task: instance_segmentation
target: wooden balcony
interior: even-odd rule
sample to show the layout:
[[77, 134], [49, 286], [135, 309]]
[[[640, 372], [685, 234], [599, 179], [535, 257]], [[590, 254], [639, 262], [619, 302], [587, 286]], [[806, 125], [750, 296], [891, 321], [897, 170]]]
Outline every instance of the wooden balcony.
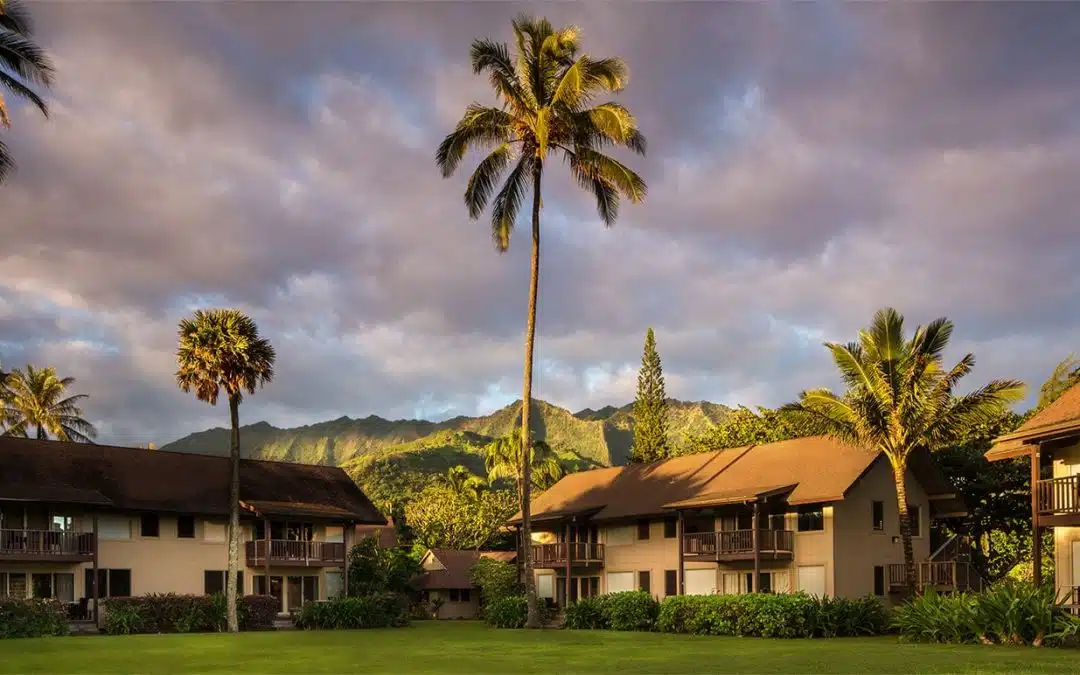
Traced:
[[[754, 560], [754, 530], [735, 530], [726, 531], [684, 534], [683, 539], [683, 554], [688, 559], [717, 561], [722, 562]], [[758, 531], [758, 545], [761, 558], [790, 560], [793, 556], [794, 534], [791, 530], [772, 530], [764, 529]]]
[[[1080, 475], [1074, 475], [1043, 480], [1039, 480], [1036, 487], [1036, 501], [1041, 522], [1043, 517], [1065, 516], [1064, 520], [1069, 520], [1072, 516], [1076, 523], [1064, 522], [1058, 523], [1063, 525], [1070, 524], [1080, 525]], [[1054, 521], [1048, 521], [1044, 524], [1054, 525]]]
[[534, 564], [538, 568], [561, 568], [566, 566], [569, 553], [571, 566], [602, 565], [604, 561], [604, 545], [599, 543], [575, 542], [571, 543], [553, 543], [532, 545]]
[[[951, 561], [942, 561], [938, 562], [916, 562], [917, 589], [921, 591], [927, 588], [933, 588], [940, 592], [969, 591], [978, 591], [982, 589], [982, 579], [969, 562]], [[906, 587], [904, 563], [888, 564], [887, 570], [889, 590], [893, 593], [903, 593]]]
[[82, 533], [41, 530], [5, 529], [0, 531], [0, 560], [7, 561], [46, 562], [81, 562], [93, 560], [94, 552], [94, 533]]
[[269, 565], [274, 566], [287, 566], [310, 567], [343, 565], [345, 558], [345, 544], [338, 542], [275, 540], [256, 540], [246, 542], [246, 557], [248, 567], [261, 567], [267, 564], [267, 550], [269, 546]]

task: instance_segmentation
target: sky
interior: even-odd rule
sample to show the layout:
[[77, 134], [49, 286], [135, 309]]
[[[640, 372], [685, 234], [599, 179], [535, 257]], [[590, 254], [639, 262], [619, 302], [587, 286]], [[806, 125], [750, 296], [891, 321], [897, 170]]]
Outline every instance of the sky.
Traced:
[[470, 72], [468, 46], [478, 36], [511, 42], [510, 19], [523, 10], [582, 28], [585, 52], [627, 60], [630, 83], [615, 99], [633, 111], [650, 143], [647, 157], [628, 160], [650, 186], [644, 205], [623, 204], [617, 225], [607, 230], [560, 163], [545, 178], [535, 396], [574, 410], [632, 401], [646, 328], [654, 327], [670, 397], [770, 407], [792, 400], [807, 387], [840, 385], [822, 342], [852, 340], [879, 307], [895, 306], [913, 326], [944, 315], [956, 322], [950, 360], [972, 351], [977, 362], [968, 387], [999, 377], [1023, 378], [1035, 390], [1059, 360], [1080, 348], [1080, 69], [1080, 6], [1072, 3], [761, 3], [247, 2], [81, 2], [32, 2], [39, 42], [51, 52], [58, 72], [50, 119], [19, 106], [4, 137], [20, 168], [0, 189], [0, 364], [52, 364], [89, 397], [83, 409], [106, 443], [159, 445], [201, 428], [228, 425], [227, 406], [212, 408], [174, 386], [177, 320], [200, 307], [235, 306], [251, 314], [279, 352], [275, 381], [242, 404], [241, 422], [293, 426], [341, 417], [438, 418], [490, 412], [520, 397], [528, 273], [528, 227], [520, 223], [506, 255], [493, 251], [487, 217], [470, 221], [461, 197], [476, 154], [451, 179], [440, 177], [433, 153], [470, 101], [495, 102], [484, 79]]

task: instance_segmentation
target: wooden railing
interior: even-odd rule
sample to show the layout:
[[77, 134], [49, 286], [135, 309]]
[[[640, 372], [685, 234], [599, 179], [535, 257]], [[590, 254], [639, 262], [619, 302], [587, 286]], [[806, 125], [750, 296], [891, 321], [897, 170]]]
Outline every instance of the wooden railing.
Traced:
[[[916, 562], [916, 583], [917, 589], [921, 590], [927, 587], [934, 587], [938, 589], [950, 589], [963, 591], [972, 590], [982, 590], [982, 580], [970, 563], [958, 561], [944, 561], [926, 562]], [[905, 567], [903, 563], [888, 564], [888, 579], [890, 588], [894, 590], [902, 590], [906, 585]]]
[[43, 558], [80, 556], [89, 558], [93, 555], [94, 537], [93, 533], [80, 533], [64, 531], [2, 529], [0, 533], [0, 556], [18, 556]]
[[[754, 549], [754, 530], [724, 531], [686, 534], [683, 538], [683, 551], [685, 555], [698, 556], [745, 554], [752, 554]], [[785, 552], [793, 552], [794, 532], [787, 530], [758, 530], [759, 550], [766, 553]]]
[[303, 565], [304, 566], [343, 563], [345, 558], [345, 545], [339, 542], [278, 540], [255, 540], [246, 542], [246, 555], [250, 566], [257, 566], [266, 563], [267, 546], [269, 543], [269, 559], [271, 563]]
[[534, 565], [544, 567], [566, 565], [568, 551], [572, 563], [579, 563], [583, 564], [600, 562], [604, 561], [604, 545], [599, 543], [578, 542], [570, 543], [554, 543], [533, 545]]
[[1068, 514], [1080, 514], [1080, 475], [1074, 475], [1049, 479], [1039, 480], [1036, 487], [1036, 496], [1039, 513], [1043, 515]]

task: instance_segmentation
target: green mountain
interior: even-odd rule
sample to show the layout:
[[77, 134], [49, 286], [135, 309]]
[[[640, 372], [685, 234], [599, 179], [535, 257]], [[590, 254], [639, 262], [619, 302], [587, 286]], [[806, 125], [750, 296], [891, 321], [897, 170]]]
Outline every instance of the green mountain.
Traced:
[[[440, 422], [421, 420], [387, 420], [374, 415], [357, 420], [348, 417], [290, 429], [281, 429], [264, 422], [240, 427], [243, 456], [262, 459], [343, 466], [381, 507], [388, 508], [398, 494], [411, 494], [458, 463], [483, 474], [482, 447], [495, 439], [517, 431], [520, 425], [520, 400], [487, 416], [473, 417], [460, 416]], [[537, 437], [544, 439], [568, 463], [579, 468], [625, 464], [632, 443], [633, 405], [580, 411], [576, 414], [541, 400], [533, 400], [533, 415]], [[705, 402], [686, 402], [668, 400], [669, 428], [675, 448], [689, 435], [697, 434], [724, 420], [730, 411], [726, 406]], [[159, 448], [163, 451], [228, 454], [229, 430], [221, 427], [194, 433]]]

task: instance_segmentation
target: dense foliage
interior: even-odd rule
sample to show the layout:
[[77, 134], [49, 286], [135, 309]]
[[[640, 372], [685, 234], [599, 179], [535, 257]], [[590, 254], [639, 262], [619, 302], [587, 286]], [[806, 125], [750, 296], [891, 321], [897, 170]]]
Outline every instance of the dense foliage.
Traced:
[[1037, 646], [1060, 644], [1080, 638], [1080, 617], [1070, 614], [1064, 606], [1068, 598], [1057, 597], [1056, 589], [1049, 583], [1037, 586], [1030, 582], [1008, 579], [983, 592], [974, 594], [939, 595], [932, 590], [909, 601], [895, 612], [894, 624], [904, 639], [917, 642], [972, 643]]
[[482, 610], [488, 605], [502, 600], [508, 597], [521, 594], [521, 585], [518, 579], [518, 573], [515, 565], [490, 558], [480, 558], [470, 571], [470, 577], [473, 585], [479, 588], [482, 605]]
[[[497, 628], [522, 628], [526, 626], [527, 612], [527, 598], [523, 595], [511, 595], [489, 603], [485, 606], [484, 619], [490, 625]], [[542, 604], [538, 606], [540, 624], [546, 624], [550, 619], [548, 611]]]
[[428, 547], [442, 547], [454, 549], [476, 549], [485, 547], [517, 509], [516, 498], [511, 490], [475, 489], [459, 489], [443, 483], [426, 488], [405, 507], [405, 518], [417, 541]]
[[399, 627], [408, 625], [410, 614], [410, 601], [405, 595], [394, 593], [378, 593], [359, 597], [340, 598], [316, 603], [306, 603], [295, 615], [296, 628], [309, 629], [354, 629]]
[[1041, 387], [1036, 409], [1042, 409], [1049, 405], [1070, 388], [1080, 382], [1080, 361], [1072, 353], [1056, 365], [1051, 374]]
[[840, 637], [883, 634], [889, 626], [888, 611], [878, 599], [871, 597], [853, 600], [838, 598], [818, 598], [804, 594], [770, 594], [759, 593], [738, 595], [670, 596], [661, 602], [657, 626], [661, 632], [779, 638]]
[[565, 626], [571, 629], [607, 629], [623, 631], [652, 631], [656, 626], [660, 605], [651, 594], [641, 591], [630, 591], [603, 595], [591, 598], [583, 598], [567, 607]]
[[[103, 601], [102, 632], [110, 634], [219, 632], [227, 629], [227, 605], [224, 594], [205, 595], [151, 594], [143, 596], [107, 599]], [[263, 630], [271, 628], [281, 602], [272, 596], [243, 596], [237, 604], [238, 623], [241, 630]]]
[[0, 639], [7, 638], [40, 637], [56, 635], [67, 635], [69, 628], [65, 605], [58, 601], [46, 599], [20, 599], [5, 597], [0, 599]]
[[792, 414], [786, 411], [757, 407], [757, 413], [744, 406], [740, 406], [737, 410], [731, 411], [724, 421], [703, 432], [689, 436], [683, 446], [678, 450], [678, 454], [692, 454], [726, 448], [768, 443], [823, 434], [826, 429], [824, 425], [811, 418]]
[[379, 594], [409, 594], [413, 589], [411, 581], [423, 571], [417, 557], [408, 551], [397, 548], [380, 548], [377, 537], [367, 537], [362, 539], [350, 550], [349, 559], [348, 596], [367, 596]]
[[666, 394], [661, 360], [657, 350], [654, 332], [650, 326], [646, 334], [634, 408], [633, 443], [630, 458], [631, 462], [650, 462], [664, 459], [671, 455], [669, 444], [667, 425]]

